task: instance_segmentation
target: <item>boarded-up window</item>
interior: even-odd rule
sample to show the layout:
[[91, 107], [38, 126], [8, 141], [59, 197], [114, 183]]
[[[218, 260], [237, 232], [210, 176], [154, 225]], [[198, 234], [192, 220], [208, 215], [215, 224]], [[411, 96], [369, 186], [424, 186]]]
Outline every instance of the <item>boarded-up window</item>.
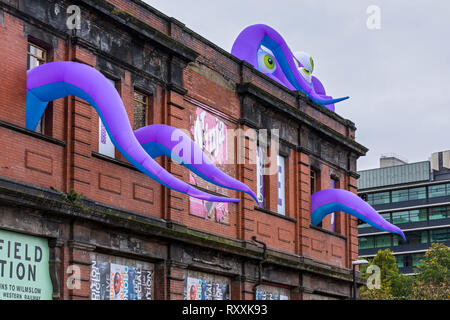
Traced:
[[147, 125], [148, 125], [148, 118], [149, 96], [138, 91], [134, 91], [133, 99], [134, 103], [134, 130], [138, 129]]

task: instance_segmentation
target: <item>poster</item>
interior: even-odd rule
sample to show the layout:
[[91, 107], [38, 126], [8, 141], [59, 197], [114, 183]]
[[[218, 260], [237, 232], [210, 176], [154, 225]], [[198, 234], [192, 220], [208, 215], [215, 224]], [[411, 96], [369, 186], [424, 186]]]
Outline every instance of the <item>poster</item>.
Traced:
[[0, 300], [51, 300], [53, 291], [50, 277], [49, 264], [49, 249], [47, 239], [3, 230], [0, 230]]
[[277, 206], [277, 212], [280, 214], [285, 215], [286, 200], [285, 191], [285, 158], [282, 156], [278, 155], [277, 160], [278, 160], [277, 191], [278, 195]]
[[262, 285], [263, 286], [259, 286], [257, 291], [256, 292], [256, 300], [289, 300], [289, 291], [288, 289], [273, 287]]
[[151, 300], [152, 296], [152, 271], [145, 269], [99, 261], [93, 261], [91, 268], [91, 300]]
[[229, 300], [229, 285], [226, 283], [188, 277], [185, 280], [185, 300]]
[[[225, 164], [227, 160], [227, 141], [226, 137], [227, 131], [227, 125], [220, 119], [207, 112], [201, 108], [197, 108], [195, 115], [191, 120], [192, 125], [191, 132], [194, 140], [210, 158], [215, 165]], [[228, 224], [229, 204], [221, 202], [210, 202], [194, 198], [190, 198], [190, 214], [211, 220]], [[194, 185], [205, 186], [204, 180], [191, 172], [189, 174], [189, 182]], [[226, 195], [227, 189], [211, 184], [208, 185], [213, 187], [212, 191]]]

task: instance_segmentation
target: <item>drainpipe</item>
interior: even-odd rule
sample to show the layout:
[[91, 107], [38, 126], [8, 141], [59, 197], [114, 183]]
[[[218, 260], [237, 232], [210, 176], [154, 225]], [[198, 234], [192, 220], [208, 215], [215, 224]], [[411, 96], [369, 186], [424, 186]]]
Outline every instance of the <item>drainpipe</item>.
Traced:
[[256, 294], [257, 288], [262, 282], [262, 264], [265, 262], [266, 258], [266, 254], [267, 246], [263, 241], [257, 240], [256, 236], [252, 236], [251, 240], [263, 246], [263, 257], [260, 261], [258, 267], [258, 279], [257, 283], [253, 286], [254, 298], [255, 301], [256, 299]]

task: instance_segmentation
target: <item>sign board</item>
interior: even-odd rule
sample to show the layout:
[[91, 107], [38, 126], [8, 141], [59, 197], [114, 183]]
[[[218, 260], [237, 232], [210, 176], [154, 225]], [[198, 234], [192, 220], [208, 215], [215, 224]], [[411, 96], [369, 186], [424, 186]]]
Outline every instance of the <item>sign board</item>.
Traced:
[[0, 230], [0, 300], [52, 300], [52, 286], [49, 269], [49, 249], [47, 239], [3, 230]]

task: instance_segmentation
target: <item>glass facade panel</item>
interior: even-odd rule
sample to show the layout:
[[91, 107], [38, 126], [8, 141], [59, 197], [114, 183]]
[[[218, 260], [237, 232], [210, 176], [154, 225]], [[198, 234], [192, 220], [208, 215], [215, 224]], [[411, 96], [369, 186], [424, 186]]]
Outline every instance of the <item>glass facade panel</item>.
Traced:
[[398, 236], [394, 235], [393, 238], [393, 244], [391, 245], [396, 246], [400, 245], [399, 244], [399, 242], [400, 236]]
[[405, 255], [400, 255], [396, 256], [397, 267], [400, 268], [401, 268], [405, 267], [407, 263], [406, 260], [407, 256]]
[[409, 222], [409, 211], [400, 211], [398, 212], [393, 212], [392, 215], [393, 222], [391, 223], [396, 224]]
[[372, 194], [373, 198], [372, 197], [372, 201], [374, 205], [379, 204], [385, 204], [390, 202], [390, 196], [389, 192], [378, 192], [380, 193], [376, 193]]
[[429, 198], [436, 197], [445, 196], [446, 194], [446, 186], [445, 184], [442, 184], [438, 185], [428, 186], [428, 188]]
[[427, 210], [425, 209], [417, 209], [413, 210], [410, 210], [409, 213], [409, 218], [410, 222], [414, 222], [425, 221], [427, 220]]
[[412, 257], [412, 266], [415, 267], [422, 265], [423, 264], [419, 261], [424, 258], [424, 254], [423, 253], [419, 253], [417, 254], [413, 254]]
[[361, 220], [359, 220], [358, 228], [365, 228], [370, 227], [370, 225], [366, 223]]
[[415, 188], [409, 189], [409, 200], [425, 199], [426, 197], [426, 187], [418, 187], [420, 188]]
[[430, 208], [429, 217], [430, 220], [444, 219], [448, 217], [448, 207], [433, 207], [435, 208]]
[[428, 241], [427, 231], [426, 230], [424, 231], [419, 231], [407, 232], [405, 236], [406, 236], [406, 244], [416, 244], [427, 243]]
[[383, 235], [375, 237], [375, 247], [378, 248], [383, 247], [387, 247], [391, 246], [391, 235]]
[[392, 193], [392, 201], [393, 203], [396, 202], [408, 201], [408, 196], [409, 194], [408, 189], [405, 189], [401, 190], [393, 190]]
[[391, 220], [390, 213], [382, 213], [381, 215], [386, 221], [391, 222]]
[[367, 249], [374, 248], [374, 237], [360, 237], [359, 240], [359, 249]]
[[431, 242], [441, 242], [450, 241], [450, 229], [446, 228], [444, 229], [439, 229], [431, 230], [430, 233], [430, 238]]

